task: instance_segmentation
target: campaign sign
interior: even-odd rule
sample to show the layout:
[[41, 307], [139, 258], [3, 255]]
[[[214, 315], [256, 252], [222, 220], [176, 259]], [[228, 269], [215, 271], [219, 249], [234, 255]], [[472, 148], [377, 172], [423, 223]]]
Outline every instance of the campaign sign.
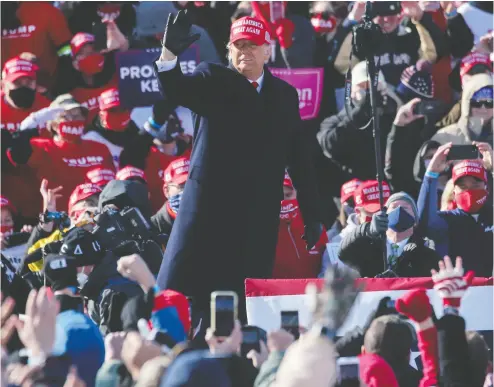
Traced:
[[292, 69], [270, 68], [271, 73], [275, 76], [285, 81], [296, 88], [299, 98], [299, 105], [300, 115], [303, 120], [307, 120], [316, 118], [319, 112], [323, 91], [323, 68], [302, 68]]
[[[116, 60], [119, 77], [119, 84], [120, 102], [123, 107], [129, 108], [152, 105], [162, 98], [157, 79], [154, 72], [153, 63], [159, 56], [161, 52], [161, 48], [154, 48], [150, 49], [139, 49], [122, 52], [117, 53]], [[197, 46], [191, 45], [179, 58], [179, 62], [183, 74], [191, 74], [197, 65], [198, 61], [198, 51]]]

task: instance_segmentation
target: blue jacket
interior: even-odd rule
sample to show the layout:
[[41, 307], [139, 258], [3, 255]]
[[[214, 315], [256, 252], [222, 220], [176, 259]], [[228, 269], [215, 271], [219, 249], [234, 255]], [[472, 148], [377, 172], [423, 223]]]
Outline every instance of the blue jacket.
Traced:
[[65, 354], [70, 356], [73, 364], [77, 367], [77, 371], [80, 378], [83, 379], [87, 387], [94, 386], [97, 373], [104, 361], [105, 351], [103, 338], [98, 328], [88, 316], [74, 310], [67, 310], [57, 315], [56, 326], [56, 334], [54, 348], [54, 354], [58, 355]]
[[477, 221], [471, 214], [459, 209], [448, 211], [439, 211], [437, 197], [437, 179], [425, 176], [420, 191], [418, 205], [420, 220], [420, 227], [422, 234], [435, 241], [436, 250], [441, 256], [448, 255], [454, 260], [458, 256], [462, 257], [464, 270], [473, 270], [476, 276], [491, 277], [493, 270], [493, 219], [492, 196], [481, 210]]

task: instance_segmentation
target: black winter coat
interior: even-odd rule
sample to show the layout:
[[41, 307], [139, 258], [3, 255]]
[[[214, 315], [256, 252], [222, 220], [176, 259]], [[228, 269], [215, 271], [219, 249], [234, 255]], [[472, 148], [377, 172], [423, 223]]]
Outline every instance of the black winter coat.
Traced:
[[[175, 289], [195, 298], [199, 307], [209, 311], [210, 292], [216, 290], [235, 290], [242, 302], [245, 278], [269, 278], [272, 272], [278, 233], [280, 202], [283, 196], [282, 185], [286, 166], [294, 183], [305, 224], [320, 221], [319, 201], [308, 139], [302, 129], [296, 89], [275, 77], [265, 68], [261, 93], [257, 92], [246, 78], [233, 69], [214, 64], [202, 63], [191, 76], [183, 76], [178, 65], [173, 70], [157, 73], [162, 90], [167, 97], [178, 105], [187, 107], [193, 112], [194, 141], [190, 162], [189, 175], [183, 194], [179, 213], [172, 230], [158, 278], [159, 287]], [[239, 311], [241, 316], [245, 313], [240, 304]]]
[[[355, 229], [343, 239], [340, 249], [339, 254], [341, 261], [357, 269], [362, 277], [374, 277], [383, 272], [383, 263], [382, 240], [369, 235], [370, 223], [365, 223]], [[436, 266], [440, 256], [432, 249], [426, 246], [426, 242], [430, 242], [416, 235], [412, 235], [404, 248], [401, 256], [397, 259], [395, 264], [391, 269], [400, 277], [426, 277], [430, 274], [430, 270]]]
[[166, 201], [165, 203], [156, 214], [151, 217], [151, 222], [156, 228], [160, 234], [165, 234], [169, 236], [171, 233], [172, 229], [175, 219], [173, 219], [169, 213], [166, 208]]
[[[372, 125], [364, 126], [370, 121], [370, 106], [366, 103], [355, 106], [351, 113], [353, 120], [353, 124], [347, 115], [345, 109], [336, 115], [327, 118], [322, 121], [317, 137], [319, 143], [325, 156], [333, 160], [343, 171], [348, 173], [353, 177], [363, 180], [375, 179], [376, 174], [374, 145]], [[389, 98], [387, 98], [389, 105], [386, 106], [386, 113], [380, 117], [382, 161], [384, 166], [384, 160], [387, 137], [391, 129], [396, 112], [396, 103]], [[339, 185], [340, 186], [346, 181], [341, 181]]]

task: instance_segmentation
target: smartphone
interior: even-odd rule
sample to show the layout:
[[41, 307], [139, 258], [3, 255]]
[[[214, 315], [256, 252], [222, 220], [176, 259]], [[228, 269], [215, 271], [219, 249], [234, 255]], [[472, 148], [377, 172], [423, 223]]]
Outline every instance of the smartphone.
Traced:
[[258, 328], [254, 326], [243, 326], [242, 329], [243, 338], [241, 346], [241, 356], [244, 357], [253, 349], [259, 353], [261, 352], [260, 348], [260, 344], [261, 336]]
[[438, 107], [442, 107], [443, 105], [444, 104], [440, 101], [420, 101], [420, 102], [416, 104], [413, 108], [413, 113], [416, 115], [426, 115], [430, 114], [435, 111]]
[[447, 156], [447, 160], [465, 160], [478, 159], [480, 158], [480, 154], [477, 147], [474, 145], [453, 145], [450, 150]]
[[296, 340], [298, 339], [300, 335], [299, 330], [299, 315], [298, 311], [281, 311], [281, 328], [289, 332], [294, 336]]
[[231, 291], [216, 291], [211, 294], [211, 326], [216, 337], [226, 337], [230, 336], [233, 330], [235, 321], [237, 319], [238, 303], [238, 297], [236, 293]]
[[343, 387], [360, 386], [359, 382], [360, 378], [360, 372], [359, 359], [356, 357], [341, 357], [337, 359], [338, 379], [338, 386]]

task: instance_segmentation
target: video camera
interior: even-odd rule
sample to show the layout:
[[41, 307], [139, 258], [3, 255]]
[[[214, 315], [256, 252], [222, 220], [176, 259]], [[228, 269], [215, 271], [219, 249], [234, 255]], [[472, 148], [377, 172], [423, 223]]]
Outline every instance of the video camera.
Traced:
[[128, 255], [140, 252], [139, 241], [146, 241], [152, 239], [153, 234], [149, 223], [144, 217], [139, 209], [135, 207], [126, 207], [119, 211], [113, 208], [108, 208], [95, 217], [96, 225], [92, 232], [104, 250], [111, 251], [119, 256]]
[[41, 223], [48, 223], [53, 222], [61, 229], [67, 228], [70, 227], [71, 222], [69, 217], [67, 213], [65, 212], [56, 212], [46, 211], [38, 216]]

